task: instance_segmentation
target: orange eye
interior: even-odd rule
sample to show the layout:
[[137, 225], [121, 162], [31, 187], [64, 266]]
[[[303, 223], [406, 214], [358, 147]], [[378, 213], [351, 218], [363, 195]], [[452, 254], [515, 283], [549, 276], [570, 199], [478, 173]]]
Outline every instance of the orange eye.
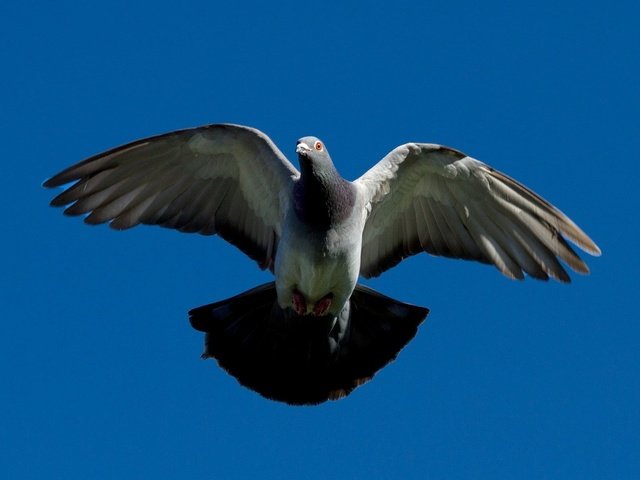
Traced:
[[321, 142], [320, 141], [316, 141], [314, 145], [315, 150], [320, 151], [324, 150], [323, 149], [323, 146]]

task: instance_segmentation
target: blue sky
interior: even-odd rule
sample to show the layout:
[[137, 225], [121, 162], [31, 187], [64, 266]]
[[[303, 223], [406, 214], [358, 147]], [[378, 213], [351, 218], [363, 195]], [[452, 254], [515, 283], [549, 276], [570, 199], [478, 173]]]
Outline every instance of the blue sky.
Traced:
[[[639, 233], [637, 205], [640, 95], [637, 2], [395, 2], [381, 7], [346, 1], [302, 5], [292, 2], [48, 2], [3, 2], [0, 13], [3, 204], [0, 377], [0, 477], [10, 479], [251, 478], [534, 478], [640, 478], [640, 397], [637, 257], [633, 246]], [[146, 227], [120, 232], [89, 226], [46, 205], [53, 195], [39, 186], [49, 175], [94, 153], [152, 134], [219, 121], [247, 124], [265, 131], [294, 162], [295, 140], [308, 134], [323, 138], [343, 176], [354, 179], [395, 146], [413, 140], [451, 145], [519, 179], [558, 206], [588, 232], [604, 251], [602, 258], [587, 258], [593, 274], [575, 277], [572, 284], [509, 281], [491, 267], [421, 255], [412, 258], [368, 284], [390, 296], [431, 308], [431, 315], [396, 361], [345, 400], [299, 409], [266, 400], [240, 386], [211, 362], [199, 360], [203, 336], [188, 326], [188, 309], [233, 295], [271, 278], [221, 239]]]

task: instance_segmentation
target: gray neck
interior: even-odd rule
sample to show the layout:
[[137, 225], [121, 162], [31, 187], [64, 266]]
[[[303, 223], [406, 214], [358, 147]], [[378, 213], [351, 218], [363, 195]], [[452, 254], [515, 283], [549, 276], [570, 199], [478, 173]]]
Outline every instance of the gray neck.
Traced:
[[341, 177], [333, 165], [323, 165], [319, 167], [313, 165], [306, 159], [300, 157], [301, 176], [294, 188], [294, 204], [296, 213], [300, 220], [309, 225], [325, 229], [343, 221], [349, 216], [355, 203], [355, 188], [352, 184]]

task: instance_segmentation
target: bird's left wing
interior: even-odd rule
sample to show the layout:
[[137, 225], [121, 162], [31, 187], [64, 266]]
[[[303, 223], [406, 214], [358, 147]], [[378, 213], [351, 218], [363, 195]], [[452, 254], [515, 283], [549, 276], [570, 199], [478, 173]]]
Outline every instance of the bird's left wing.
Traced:
[[441, 145], [409, 143], [396, 148], [354, 183], [365, 198], [368, 217], [364, 228], [360, 272], [365, 277], [375, 277], [398, 263], [407, 256], [424, 251], [436, 255], [474, 260], [494, 264], [504, 275], [522, 280], [524, 272], [533, 277], [546, 280], [550, 276], [561, 281], [569, 282], [569, 276], [557, 258], [561, 259], [577, 272], [588, 273], [588, 268], [563, 237], [568, 239], [590, 254], [599, 255], [600, 251], [593, 241], [571, 220], [547, 201], [515, 180], [481, 162], [453, 149]]
[[262, 268], [271, 268], [280, 234], [282, 215], [291, 185], [299, 173], [267, 136], [258, 130], [237, 125], [219, 124], [183, 130], [140, 140], [99, 154], [66, 169], [45, 182], [44, 187], [54, 187], [77, 182], [52, 200], [52, 206], [67, 206], [65, 213], [71, 215], [87, 215], [84, 221], [92, 225], [107, 222], [115, 229], [126, 229], [139, 224], [154, 224], [187, 232], [196, 232], [207, 235], [218, 234], [258, 262]]

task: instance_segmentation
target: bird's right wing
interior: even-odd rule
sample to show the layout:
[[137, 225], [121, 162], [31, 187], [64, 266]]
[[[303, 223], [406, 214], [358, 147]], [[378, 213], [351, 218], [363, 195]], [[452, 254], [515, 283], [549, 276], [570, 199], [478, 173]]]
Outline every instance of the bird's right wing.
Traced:
[[366, 277], [376, 276], [410, 255], [425, 251], [435, 255], [475, 260], [493, 264], [504, 274], [512, 278], [524, 278], [523, 271], [533, 277], [546, 280], [551, 277], [568, 283], [570, 277], [557, 259], [561, 258], [576, 272], [587, 273], [589, 269], [568, 244], [565, 237], [592, 255], [599, 255], [600, 251], [593, 241], [570, 219], [547, 201], [517, 181], [481, 162], [453, 149], [435, 144], [409, 143], [396, 148], [355, 182], [365, 198], [368, 215], [363, 234], [360, 274]]
[[69, 215], [86, 215], [85, 222], [91, 224], [109, 222], [114, 229], [127, 229], [139, 224], [153, 224], [188, 232], [195, 232], [207, 235], [218, 234], [258, 262], [262, 268], [271, 268], [281, 231], [282, 217], [293, 181], [300, 174], [269, 138], [258, 130], [237, 125], [219, 124], [183, 130], [144, 139], [99, 154], [66, 169], [45, 182], [44, 187], [56, 187], [72, 182], [77, 182], [52, 200], [52, 206], [68, 206], [64, 212]]

